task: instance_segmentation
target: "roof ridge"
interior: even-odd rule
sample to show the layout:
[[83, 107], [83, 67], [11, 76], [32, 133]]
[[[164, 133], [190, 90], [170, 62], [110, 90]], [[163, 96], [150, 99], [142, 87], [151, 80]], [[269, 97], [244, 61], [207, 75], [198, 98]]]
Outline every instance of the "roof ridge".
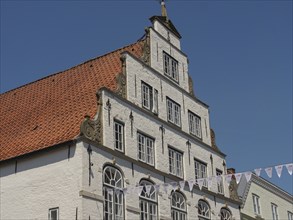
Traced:
[[30, 82], [20, 86], [12, 89], [0, 94], [0, 97], [5, 94], [12, 92], [19, 89], [37, 82], [63, 73], [69, 70], [73, 69], [77, 67], [85, 64], [100, 58], [107, 56], [111, 54], [132, 46], [142, 41], [143, 41], [143, 36], [142, 38], [138, 40], [134, 43], [129, 44], [120, 48], [114, 50], [106, 53], [102, 55], [90, 59], [76, 65], [67, 69], [57, 72], [54, 73], [36, 80]]

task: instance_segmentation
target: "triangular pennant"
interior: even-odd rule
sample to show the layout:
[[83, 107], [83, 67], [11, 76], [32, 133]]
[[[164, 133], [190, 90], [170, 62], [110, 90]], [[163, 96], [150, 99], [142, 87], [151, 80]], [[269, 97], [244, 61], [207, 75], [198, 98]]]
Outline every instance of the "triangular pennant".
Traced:
[[279, 178], [280, 178], [282, 173], [283, 165], [277, 165], [276, 167], [275, 165], [275, 169]]
[[292, 175], [293, 167], [293, 163], [289, 164], [287, 164], [285, 165], [288, 171], [289, 175]]
[[205, 179], [197, 179], [197, 182], [200, 190], [202, 190], [203, 182], [204, 184]]
[[158, 193], [160, 189], [160, 185], [154, 185], [155, 191]]
[[218, 175], [216, 178], [218, 184], [220, 184], [222, 181], [222, 175]]
[[250, 172], [245, 172], [244, 174], [247, 182], [249, 182], [251, 178], [252, 173]]
[[152, 187], [152, 185], [145, 185], [146, 190], [146, 194], [149, 195]]
[[185, 185], [185, 181], [180, 181], [179, 183], [181, 191], [182, 190], [184, 190]]
[[265, 168], [265, 171], [269, 178], [272, 178], [272, 167], [267, 167], [269, 168]]
[[211, 177], [207, 177], [209, 178], [206, 178], [208, 182], [208, 187], [211, 188], [212, 187], [213, 179], [215, 178]]
[[122, 193], [120, 189], [116, 188], [115, 190], [115, 194], [118, 195], [120, 195]]
[[113, 195], [113, 190], [111, 189], [107, 189], [108, 194]]
[[258, 168], [254, 170], [257, 176], [261, 176], [260, 175], [262, 169], [260, 168]]
[[232, 174], [227, 174], [226, 176], [225, 174], [225, 179], [228, 184], [229, 185], [231, 181], [232, 177]]
[[169, 184], [171, 185], [173, 190], [176, 190], [178, 185], [177, 182], [170, 182]]
[[143, 186], [139, 186], [135, 188], [135, 193], [139, 196], [140, 196], [143, 189]]
[[242, 173], [238, 173], [234, 174], [234, 175], [236, 179], [236, 183], [239, 184], [240, 181], [242, 176]]
[[123, 188], [122, 190], [124, 195], [125, 194], [128, 192], [128, 188]]
[[163, 186], [163, 189], [165, 193], [167, 193], [169, 185], [168, 183], [165, 183], [161, 186]]
[[193, 190], [194, 180], [189, 180], [187, 181], [189, 186], [190, 191], [192, 191]]

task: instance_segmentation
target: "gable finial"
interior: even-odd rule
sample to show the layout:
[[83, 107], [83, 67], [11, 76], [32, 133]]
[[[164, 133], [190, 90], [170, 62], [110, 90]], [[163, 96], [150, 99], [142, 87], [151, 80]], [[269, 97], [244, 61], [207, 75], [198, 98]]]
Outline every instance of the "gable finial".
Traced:
[[161, 0], [161, 6], [162, 16], [166, 18], [167, 21], [168, 19], [167, 12], [165, 4], [165, 1], [163, 0]]

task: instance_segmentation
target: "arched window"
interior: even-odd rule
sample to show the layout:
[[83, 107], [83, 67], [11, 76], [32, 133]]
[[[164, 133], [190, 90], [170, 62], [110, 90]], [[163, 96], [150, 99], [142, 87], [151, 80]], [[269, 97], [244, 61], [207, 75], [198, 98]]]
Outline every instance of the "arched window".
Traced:
[[104, 168], [103, 177], [104, 199], [104, 214], [105, 220], [120, 220], [124, 219], [124, 207], [123, 190], [122, 192], [123, 184], [123, 178], [120, 171], [118, 169], [111, 166], [107, 166]]
[[171, 205], [171, 212], [172, 220], [186, 220], [186, 202], [185, 197], [180, 193], [175, 191], [174, 190], [172, 194]]
[[156, 220], [157, 218], [157, 194], [153, 184], [151, 182], [144, 180], [143, 179], [140, 183], [141, 186], [143, 186], [142, 192], [141, 192], [139, 200], [140, 204], [140, 219], [143, 220]]
[[231, 211], [226, 208], [221, 208], [220, 214], [221, 218], [221, 220], [232, 220], [232, 216]]
[[211, 213], [209, 204], [205, 201], [203, 200], [199, 200], [198, 203], [198, 214], [199, 220], [204, 220], [211, 219]]

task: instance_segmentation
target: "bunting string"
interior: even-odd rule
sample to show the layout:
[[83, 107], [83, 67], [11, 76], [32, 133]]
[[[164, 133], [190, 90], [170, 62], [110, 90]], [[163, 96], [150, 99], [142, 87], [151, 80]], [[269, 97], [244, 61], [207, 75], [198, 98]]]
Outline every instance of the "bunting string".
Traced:
[[[172, 182], [160, 184], [153, 185], [135, 186], [131, 186], [126, 188], [120, 189], [114, 188], [114, 192], [119, 193], [131, 194], [134, 193], [140, 195], [144, 190], [146, 194], [149, 195], [153, 188], [157, 193], [161, 191], [167, 193], [170, 189], [175, 190], [179, 189], [183, 190], [187, 181], [189, 191], [192, 191], [195, 184], [202, 190], [203, 186], [207, 187], [208, 189], [212, 189], [213, 182], [214, 183], [220, 184], [224, 179], [229, 185], [234, 175], [237, 185], [240, 181], [243, 175], [248, 183], [251, 179], [253, 171], [246, 171], [244, 172], [229, 174], [225, 174], [203, 178], [185, 180], [177, 182]], [[284, 164], [262, 168], [258, 168], [254, 169], [254, 173], [258, 176], [260, 176], [263, 169], [269, 178], [272, 178], [274, 169], [280, 179], [285, 166], [289, 175], [292, 175], [293, 169], [293, 163], [287, 163], [289, 164]], [[110, 194], [113, 194], [113, 189], [107, 189]]]

